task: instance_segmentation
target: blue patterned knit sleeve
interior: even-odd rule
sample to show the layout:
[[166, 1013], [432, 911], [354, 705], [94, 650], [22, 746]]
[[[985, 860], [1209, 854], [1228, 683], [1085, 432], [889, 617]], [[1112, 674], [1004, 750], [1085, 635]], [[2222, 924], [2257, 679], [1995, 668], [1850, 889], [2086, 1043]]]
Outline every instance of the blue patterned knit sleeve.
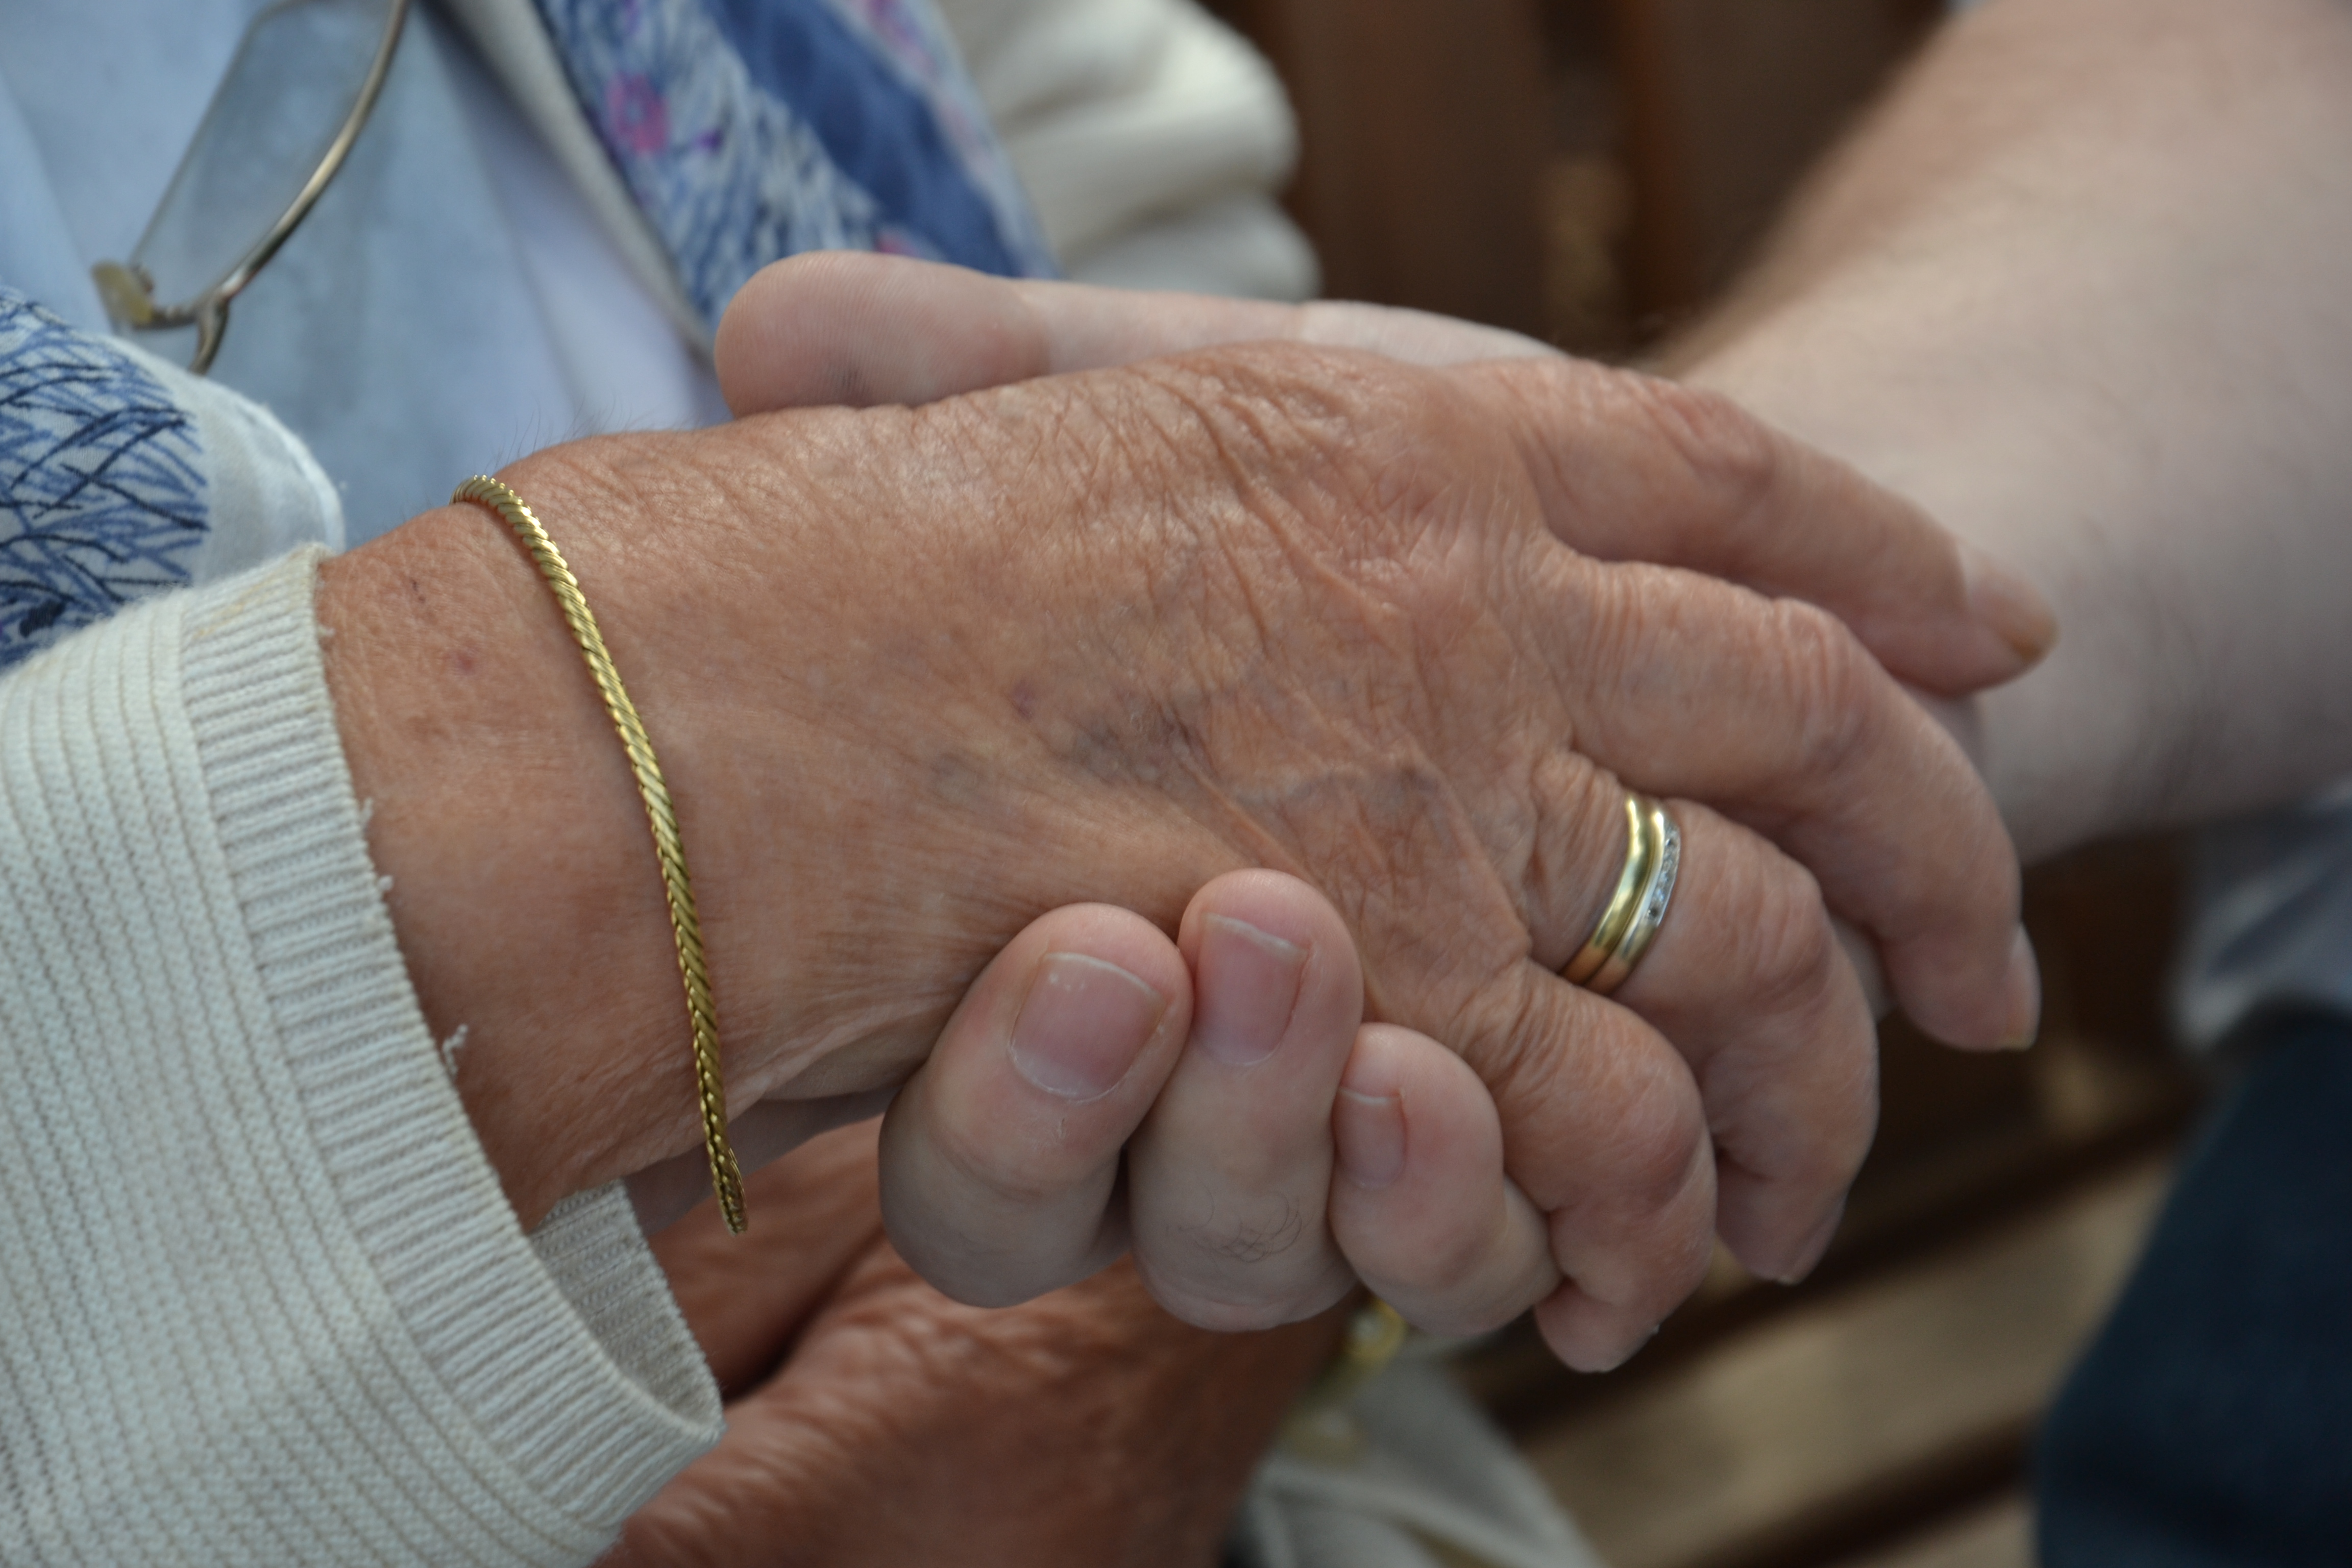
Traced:
[[207, 533], [206, 476], [194, 419], [141, 363], [109, 339], [77, 331], [18, 293], [0, 288], [0, 671], [71, 631], [107, 617], [135, 598], [189, 583], [195, 553]]

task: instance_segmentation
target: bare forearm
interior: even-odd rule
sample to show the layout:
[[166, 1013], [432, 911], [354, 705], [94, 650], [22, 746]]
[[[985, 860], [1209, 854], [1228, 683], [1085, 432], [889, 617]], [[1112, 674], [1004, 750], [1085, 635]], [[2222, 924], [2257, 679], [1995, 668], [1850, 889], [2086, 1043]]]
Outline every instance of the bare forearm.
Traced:
[[1885, 111], [1822, 172], [1742, 296], [1676, 355], [1679, 369], [1855, 463], [2034, 577], [2059, 605], [2063, 641], [2047, 664], [1986, 702], [1985, 763], [2022, 850], [2034, 857], [2093, 837], [2286, 799], [2352, 767], [2352, 6], [2326, 0], [1999, 0], [1951, 27]]
[[[322, 569], [318, 607], [347, 760], [370, 815], [370, 841], [419, 1002], [436, 1037], [452, 1045], [457, 1082], [487, 1152], [523, 1222], [533, 1225], [557, 1199], [648, 1165], [692, 1135], [675, 1122], [688, 1109], [674, 1071], [679, 1019], [666, 922], [634, 788], [585, 674], [528, 562], [486, 510], [456, 506], [424, 517]], [[566, 517], [574, 553], [602, 536]]]

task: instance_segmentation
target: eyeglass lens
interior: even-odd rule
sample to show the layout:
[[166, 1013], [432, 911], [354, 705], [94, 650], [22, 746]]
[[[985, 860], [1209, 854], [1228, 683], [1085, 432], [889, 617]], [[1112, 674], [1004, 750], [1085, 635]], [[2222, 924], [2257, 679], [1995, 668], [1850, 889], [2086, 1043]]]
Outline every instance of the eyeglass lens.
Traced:
[[152, 298], [160, 304], [188, 303], [221, 283], [254, 252], [313, 179], [355, 108], [394, 8], [394, 0], [279, 0], [252, 22], [161, 203], [130, 259], [153, 279]]

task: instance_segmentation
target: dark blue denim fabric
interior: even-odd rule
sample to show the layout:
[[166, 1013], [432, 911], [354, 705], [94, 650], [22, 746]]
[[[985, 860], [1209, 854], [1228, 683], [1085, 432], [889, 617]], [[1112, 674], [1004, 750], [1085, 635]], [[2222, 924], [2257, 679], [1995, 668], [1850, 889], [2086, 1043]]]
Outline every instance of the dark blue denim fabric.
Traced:
[[2115, 1314], [2059, 1396], [2036, 1458], [2043, 1568], [2308, 1568], [2352, 1564], [2352, 1019], [2306, 1015], [2257, 1025], [2246, 1076], [2231, 1090], [2191, 1156]]

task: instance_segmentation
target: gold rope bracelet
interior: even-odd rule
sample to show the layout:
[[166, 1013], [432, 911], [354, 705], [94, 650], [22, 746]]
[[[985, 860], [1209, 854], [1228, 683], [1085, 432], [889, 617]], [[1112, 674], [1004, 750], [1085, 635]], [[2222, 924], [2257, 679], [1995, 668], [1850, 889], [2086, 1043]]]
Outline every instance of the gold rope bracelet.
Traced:
[[703, 1132], [714, 1190], [730, 1233], [742, 1234], [746, 1220], [740, 1169], [727, 1134], [725, 1092], [698, 918], [669, 792], [646, 730], [619, 678], [577, 581], [552, 541], [520, 496], [499, 479], [477, 475], [457, 488], [451, 501], [478, 503], [494, 511], [521, 542], [548, 584], [581, 651], [630, 761], [659, 860], [692, 1032], [692, 1047]]

